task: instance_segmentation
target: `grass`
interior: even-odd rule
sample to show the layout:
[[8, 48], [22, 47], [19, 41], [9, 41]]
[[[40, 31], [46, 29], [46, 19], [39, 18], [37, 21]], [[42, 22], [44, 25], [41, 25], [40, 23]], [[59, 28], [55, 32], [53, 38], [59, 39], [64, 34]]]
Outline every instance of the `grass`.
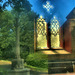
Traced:
[[7, 67], [5, 68], [6, 65], [11, 65], [13, 63], [11, 61], [5, 60], [0, 60], [0, 73], [2, 73], [2, 75], [7, 75], [7, 72], [8, 68]]
[[25, 62], [24, 66], [31, 69], [31, 70], [41, 72], [48, 72], [48, 68], [42, 68], [29, 65], [28, 66]]
[[[28, 66], [25, 62], [24, 66], [31, 69], [31, 70], [41, 72], [48, 72], [48, 68], [42, 68], [29, 65]], [[5, 65], [12, 64], [12, 62], [7, 60], [0, 60], [0, 65]], [[2, 71], [1, 67], [0, 69], [0, 73]]]
[[0, 60], [0, 65], [12, 64], [12, 62], [7, 60]]

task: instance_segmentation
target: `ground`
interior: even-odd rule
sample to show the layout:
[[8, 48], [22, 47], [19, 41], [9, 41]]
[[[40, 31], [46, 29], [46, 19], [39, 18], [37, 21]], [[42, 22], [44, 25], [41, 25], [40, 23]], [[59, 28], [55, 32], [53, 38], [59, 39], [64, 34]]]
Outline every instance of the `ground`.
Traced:
[[4, 60], [0, 60], [0, 65], [12, 64], [11, 63], [11, 61]]

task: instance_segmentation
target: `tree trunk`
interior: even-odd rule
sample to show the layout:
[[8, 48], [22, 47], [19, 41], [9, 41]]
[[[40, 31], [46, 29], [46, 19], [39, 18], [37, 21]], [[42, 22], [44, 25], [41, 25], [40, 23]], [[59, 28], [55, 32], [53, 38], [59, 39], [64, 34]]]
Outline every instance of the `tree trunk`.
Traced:
[[16, 19], [16, 58], [19, 59], [20, 59], [20, 42], [19, 44], [20, 38], [19, 40], [20, 36], [20, 29], [18, 23], [18, 19]]
[[15, 24], [16, 30], [16, 46], [15, 55], [16, 59], [12, 60], [12, 67], [13, 71], [15, 69], [19, 70], [17, 69], [23, 69], [24, 67], [24, 59], [21, 59], [20, 56], [20, 38], [19, 40], [20, 36], [20, 28], [18, 23], [19, 19], [17, 17], [16, 20], [16, 26]]

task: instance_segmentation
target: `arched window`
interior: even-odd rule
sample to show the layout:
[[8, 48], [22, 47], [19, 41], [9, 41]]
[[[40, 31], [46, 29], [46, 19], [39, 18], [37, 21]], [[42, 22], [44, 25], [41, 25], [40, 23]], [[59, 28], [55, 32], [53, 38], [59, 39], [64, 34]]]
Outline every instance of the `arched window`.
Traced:
[[53, 19], [51, 21], [51, 28], [50, 26], [51, 30], [51, 48], [59, 48], [60, 46], [60, 39], [59, 30], [60, 26], [59, 28], [59, 23], [57, 19], [55, 18], [57, 17], [53, 17]]
[[43, 18], [42, 17], [41, 15], [39, 19], [37, 19], [37, 47], [38, 49], [42, 49], [47, 48], [47, 24]]

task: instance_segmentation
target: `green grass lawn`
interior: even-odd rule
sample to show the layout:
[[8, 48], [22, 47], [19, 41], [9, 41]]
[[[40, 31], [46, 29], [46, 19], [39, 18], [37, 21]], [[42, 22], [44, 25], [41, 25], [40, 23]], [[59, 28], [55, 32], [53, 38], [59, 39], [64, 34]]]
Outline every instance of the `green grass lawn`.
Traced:
[[[28, 66], [25, 62], [24, 66], [31, 69], [31, 70], [41, 72], [48, 72], [48, 68], [42, 68], [29, 65]], [[0, 65], [11, 65], [13, 63], [11, 61], [5, 60], [0, 60]], [[2, 68], [0, 68], [0, 71], [2, 71]]]
[[5, 71], [11, 69], [11, 66], [12, 62], [7, 60], [0, 60], [0, 72], [7, 72]]
[[25, 64], [24, 65], [25, 67], [29, 68], [34, 71], [43, 72], [48, 72], [48, 68], [42, 68], [29, 65]]
[[5, 60], [0, 60], [0, 65], [11, 64], [12, 64], [11, 61]]

